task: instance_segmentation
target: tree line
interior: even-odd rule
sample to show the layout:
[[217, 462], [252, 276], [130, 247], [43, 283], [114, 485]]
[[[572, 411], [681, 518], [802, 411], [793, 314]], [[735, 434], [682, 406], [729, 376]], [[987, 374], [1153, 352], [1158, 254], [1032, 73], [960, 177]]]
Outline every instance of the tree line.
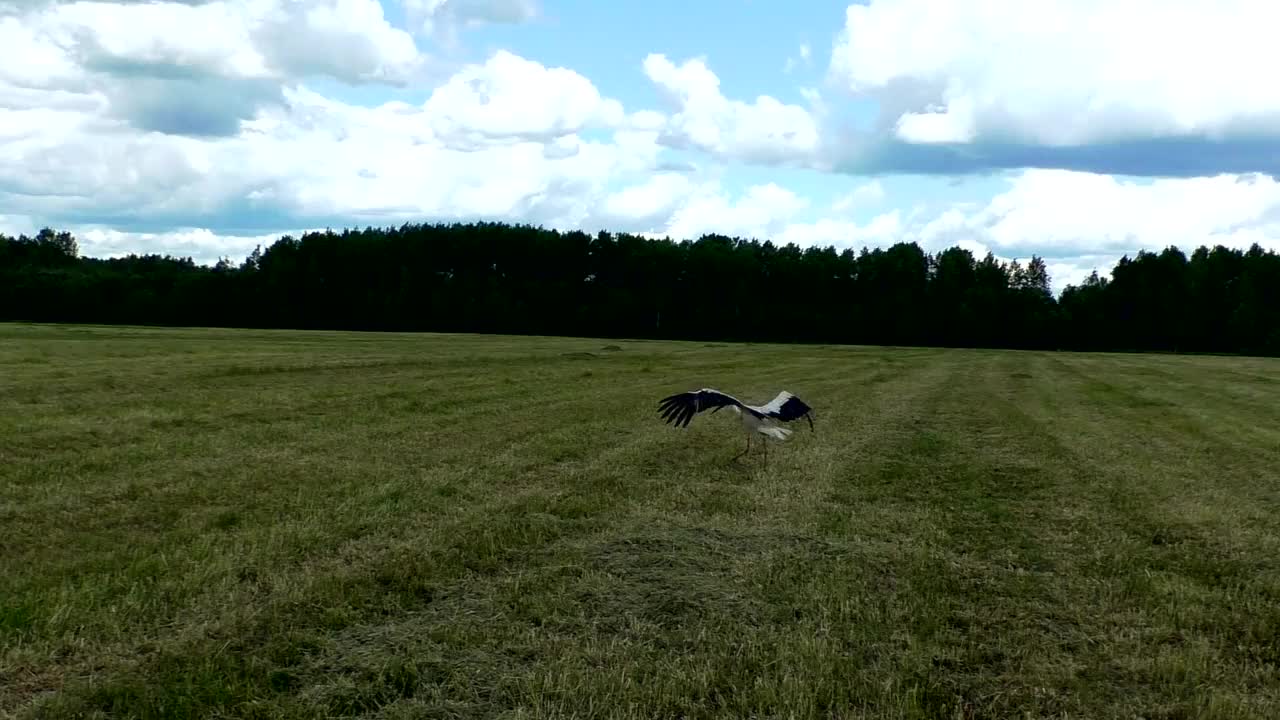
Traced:
[[678, 339], [1126, 351], [1208, 352], [1280, 355], [1280, 256], [1255, 245], [1247, 250], [1200, 246], [1189, 257], [1175, 246], [1122, 258], [1106, 277], [1095, 274], [1054, 298], [1043, 258], [1006, 262], [953, 246], [934, 255], [907, 241], [876, 249], [802, 248], [712, 234], [681, 242], [602, 231], [595, 235], [497, 223], [453, 223], [318, 232], [282, 237], [236, 264], [225, 258], [211, 266], [155, 254], [108, 259], [83, 257], [72, 234], [46, 228], [34, 237], [0, 235], [0, 321], [282, 328], [466, 332]]

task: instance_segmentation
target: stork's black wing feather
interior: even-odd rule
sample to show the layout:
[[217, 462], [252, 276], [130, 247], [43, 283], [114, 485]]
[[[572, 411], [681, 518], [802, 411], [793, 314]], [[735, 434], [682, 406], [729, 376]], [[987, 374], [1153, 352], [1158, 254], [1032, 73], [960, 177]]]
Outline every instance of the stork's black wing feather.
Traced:
[[777, 395], [771, 402], [760, 409], [768, 416], [784, 422], [790, 422], [803, 417], [808, 421], [813, 431], [812, 408], [800, 399], [789, 392], [784, 390]]
[[710, 388], [704, 388], [699, 390], [674, 394], [660, 400], [658, 410], [664, 421], [679, 427], [687, 427], [693, 416], [698, 413], [710, 409], [717, 409], [731, 405], [743, 406], [741, 402], [731, 396]]

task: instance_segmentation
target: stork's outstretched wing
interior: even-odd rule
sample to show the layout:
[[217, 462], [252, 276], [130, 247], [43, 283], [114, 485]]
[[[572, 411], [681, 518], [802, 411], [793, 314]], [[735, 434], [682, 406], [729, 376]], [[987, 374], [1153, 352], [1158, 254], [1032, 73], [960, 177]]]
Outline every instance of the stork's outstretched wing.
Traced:
[[707, 387], [699, 390], [675, 394], [659, 400], [659, 411], [665, 422], [672, 423], [678, 427], [687, 427], [694, 414], [713, 408], [717, 410], [723, 407], [734, 405], [741, 407], [742, 403], [735, 398], [719, 391]]
[[813, 432], [812, 408], [791, 393], [784, 390], [768, 403], [760, 408], [765, 415], [784, 422], [790, 422], [803, 417], [808, 421]]

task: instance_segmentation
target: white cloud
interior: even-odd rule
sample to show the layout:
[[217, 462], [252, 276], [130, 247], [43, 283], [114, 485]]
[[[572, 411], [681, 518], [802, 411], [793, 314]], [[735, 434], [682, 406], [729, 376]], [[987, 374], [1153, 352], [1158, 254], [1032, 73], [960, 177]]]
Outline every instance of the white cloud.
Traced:
[[[248, 5], [217, 2], [196, 6], [168, 2], [152, 4], [124, 4], [105, 2], [79, 2], [54, 5], [46, 11], [28, 19], [34, 32], [50, 40], [85, 68], [121, 68], [164, 65], [232, 77], [268, 77], [271, 73], [261, 48], [255, 47], [252, 36], [252, 25], [257, 21]], [[265, 15], [268, 8], [259, 5], [258, 12]]]
[[801, 43], [798, 50], [798, 56], [788, 56], [784, 65], [784, 73], [789, 73], [802, 65], [808, 67], [811, 63], [811, 47], [806, 43]]
[[[116, 212], [159, 213], [172, 209], [197, 212], [220, 200], [218, 185], [208, 182], [208, 148], [186, 138], [121, 132], [68, 112], [56, 113], [29, 111], [1, 114], [5, 125], [27, 125], [22, 137], [0, 143], [0, 212], [14, 210], [23, 214], [58, 217], [68, 213]], [[35, 124], [43, 117], [51, 122], [43, 128]]]
[[[604, 195], [608, 181], [647, 170], [655, 164], [658, 149], [654, 133], [623, 128], [615, 132], [612, 142], [590, 141], [572, 134], [562, 135], [549, 145], [535, 138], [507, 135], [507, 141], [459, 149], [450, 136], [439, 137], [430, 132], [440, 106], [429, 101], [425, 108], [393, 103], [376, 108], [359, 108], [338, 103], [309, 92], [290, 93], [288, 110], [267, 116], [236, 144], [239, 161], [271, 191], [271, 201], [297, 215], [316, 216], [326, 213], [364, 217], [409, 218], [436, 217], [479, 217], [563, 224], [579, 222], [589, 211], [594, 198]], [[499, 126], [503, 132], [521, 131], [519, 126]], [[523, 131], [540, 129], [536, 116], [532, 127]]]
[[800, 247], [823, 246], [833, 246], [838, 249], [870, 247], [886, 247], [903, 239], [904, 230], [899, 211], [893, 210], [875, 217], [867, 223], [859, 223], [849, 220], [825, 218], [812, 222], [800, 222], [787, 224], [774, 239], [775, 244], [794, 243]]
[[0, 16], [0, 45], [10, 57], [22, 58], [21, 62], [0, 62], [0, 84], [35, 89], [64, 87], [73, 83], [81, 77], [81, 70], [68, 51], [53, 38], [47, 29], [34, 27], [41, 20], [34, 18], [8, 17]]
[[533, 0], [402, 0], [409, 22], [426, 34], [444, 35], [451, 42], [459, 29], [488, 24], [516, 24], [531, 21], [538, 16], [538, 4]]
[[[497, 52], [484, 64], [464, 67], [419, 106], [393, 102], [369, 109], [333, 101], [295, 84], [278, 86], [278, 102], [244, 108], [234, 127], [217, 133], [159, 134], [120, 122], [116, 114], [139, 97], [135, 78], [131, 95], [120, 97], [110, 78], [88, 72], [73, 62], [53, 63], [6, 84], [11, 64], [0, 79], [0, 213], [24, 214], [66, 224], [127, 221], [131, 227], [230, 223], [237, 227], [263, 227], [315, 217], [338, 223], [368, 219], [491, 218], [565, 224], [583, 220], [612, 183], [656, 166], [658, 158], [657, 133], [665, 118], [649, 110], [627, 116], [619, 102], [602, 97], [589, 80], [565, 68], [548, 68], [506, 52]], [[97, 56], [132, 62], [156, 62], [173, 71], [180, 63], [205, 64], [204, 71], [248, 75], [270, 67], [283, 50], [276, 46], [265, 53], [266, 64], [245, 61], [226, 64], [197, 41], [184, 49], [181, 36], [159, 40], [156, 28], [140, 30], [137, 38], [113, 35], [117, 26], [109, 21], [92, 32], [108, 40], [94, 45]], [[25, 39], [56, 61], [73, 57], [71, 51], [59, 45], [52, 31], [42, 34], [2, 19], [0, 32]], [[337, 21], [332, 13], [367, 0], [335, 0], [306, 22], [324, 28]], [[53, 78], [77, 91], [45, 91], [31, 98], [30, 82]], [[216, 13], [201, 20], [227, 42], [240, 37], [231, 21], [217, 28]], [[590, 128], [613, 128], [612, 139], [587, 141], [579, 134]], [[182, 16], [197, 9], [166, 5], [162, 12]], [[85, 13], [81, 6], [58, 6], [47, 13]], [[60, 14], [47, 27], [65, 28], [75, 24]], [[114, 8], [102, 17], [141, 21]], [[302, 55], [293, 54], [286, 70], [299, 73]], [[191, 89], [208, 93], [211, 78], [207, 75]], [[188, 110], [200, 98], [184, 98], [184, 109]], [[197, 10], [212, 12], [223, 4], [212, 3]], [[168, 87], [151, 88], [161, 98]], [[260, 46], [241, 43], [246, 53]], [[241, 29], [252, 24], [244, 13]]]
[[600, 212], [600, 222], [611, 229], [618, 230], [640, 229], [646, 230], [665, 225], [676, 211], [687, 199], [695, 184], [688, 176], [680, 173], [660, 172], [652, 175], [644, 182], [624, 188], [605, 197]]
[[809, 162], [819, 146], [820, 136], [818, 124], [811, 112], [799, 106], [785, 104], [770, 96], [761, 95], [751, 104], [726, 98], [720, 91], [718, 78], [700, 58], [692, 58], [677, 66], [662, 54], [649, 54], [643, 64], [644, 72], [659, 89], [665, 100], [676, 111], [669, 119], [661, 139], [662, 143], [678, 148], [696, 149], [722, 157], [762, 163], [801, 164]]
[[1226, 0], [1214, 4], [1192, 0], [1057, 0], [1029, 3], [1012, 0], [960, 0], [943, 4], [925, 0], [875, 0], [869, 4], [848, 6], [845, 27], [832, 48], [831, 74], [853, 92], [871, 95], [883, 103], [887, 121], [900, 139], [912, 143], [999, 141], [1055, 146], [1191, 135], [1211, 138], [1253, 132], [1280, 136], [1280, 96], [1271, 77], [1271, 34], [1280, 18], [1280, 6], [1256, 0]]
[[530, 140], [544, 141], [579, 132], [589, 127], [615, 127], [623, 122], [625, 115], [621, 104], [617, 100], [603, 98], [588, 79], [567, 68], [548, 68], [505, 51], [497, 51], [482, 65], [467, 66], [434, 91], [424, 106], [432, 130], [453, 148], [470, 149], [495, 141]]
[[958, 205], [929, 217], [920, 217], [902, 236], [933, 252], [969, 241], [984, 254], [988, 248], [998, 257], [1027, 259], [1034, 253], [1046, 259], [1055, 292], [1068, 283], [1078, 283], [1095, 268], [1104, 276], [1121, 256], [1143, 250], [1158, 251], [1172, 244], [1188, 255], [1201, 245], [1246, 248], [1255, 242], [1267, 249], [1280, 250], [1280, 181], [1268, 177], [1223, 175], [1201, 178], [1175, 178], [1144, 182], [1097, 174], [1054, 170], [1032, 170], [1019, 174], [1008, 189], [982, 205]]
[[349, 83], [407, 84], [427, 65], [410, 35], [389, 25], [377, 0], [217, 0], [195, 5], [172, 2], [51, 2], [31, 5], [23, 15], [0, 17], [0, 45], [14, 49], [24, 63], [6, 63], [0, 71], [0, 107], [9, 110], [77, 110], [101, 123], [126, 123], [140, 130], [191, 136], [232, 136], [259, 108], [282, 102], [282, 88], [302, 77], [327, 76]]
[[25, 65], [38, 71], [51, 64], [69, 77], [69, 58], [84, 70], [135, 75], [164, 66], [170, 76], [177, 69], [224, 77], [283, 79], [318, 73], [349, 82], [405, 82], [423, 61], [410, 35], [389, 25], [377, 0], [247, 0], [243, 2], [217, 1], [196, 5], [168, 2], [140, 3], [94, 2], [59, 3], [21, 18], [6, 18], [6, 22], [22, 22], [22, 28], [6, 34], [42, 48], [42, 62]]
[[308, 0], [304, 2], [281, 2], [270, 0], [269, 10], [252, 25], [255, 44], [265, 55], [271, 65], [287, 75], [302, 77], [311, 74], [324, 74], [349, 83], [384, 82], [394, 84], [406, 84], [425, 62], [411, 36], [403, 30], [391, 26], [377, 0]]
[[839, 197], [832, 205], [832, 210], [842, 214], [860, 208], [877, 204], [885, 200], [887, 194], [879, 180], [872, 180], [858, 186], [849, 192]]
[[[127, 232], [97, 225], [56, 225], [54, 229], [71, 231], [76, 238], [81, 257], [116, 258], [131, 255], [159, 254], [181, 258], [190, 257], [195, 263], [212, 265], [225, 256], [237, 265], [258, 246], [264, 250], [286, 234], [292, 234], [296, 237], [311, 231], [324, 231], [322, 227], [298, 228], [257, 235], [220, 234], [205, 228], [177, 228], [162, 232]], [[35, 236], [43, 224], [38, 224], [29, 217], [14, 215], [0, 215], [0, 234]]]
[[1055, 293], [1069, 283], [1079, 283], [1094, 269], [1106, 276], [1121, 255], [1176, 246], [1188, 255], [1201, 245], [1246, 248], [1255, 243], [1280, 252], [1280, 181], [1262, 176], [1221, 176], [1191, 179], [1168, 179], [1146, 182], [1078, 172], [1033, 169], [1013, 178], [1008, 189], [984, 203], [953, 203], [935, 211], [889, 209], [864, 223], [829, 215], [812, 220], [798, 217], [808, 207], [804, 199], [776, 186], [757, 186], [738, 199], [729, 198], [714, 185], [678, 189], [689, 196], [672, 214], [668, 224], [651, 235], [694, 238], [707, 231], [773, 240], [777, 245], [792, 242], [803, 247], [832, 245], [838, 248], [886, 247], [898, 241], [915, 242], [934, 254], [954, 245], [967, 249], [980, 259], [989, 251], [1002, 261], [1027, 260], [1034, 254], [1045, 258]]
[[[1221, 176], [1141, 182], [1096, 174], [1050, 170], [1035, 170], [1022, 173], [1007, 190], [976, 211], [950, 217], [961, 231], [976, 234], [995, 248], [1026, 254], [1031, 250], [1058, 255], [1107, 252], [1118, 253], [1175, 245], [1189, 252], [1200, 244], [1246, 247], [1256, 239], [1275, 247], [1280, 239], [1280, 182], [1265, 176]], [[926, 238], [947, 220], [941, 218], [922, 232]]]
[[718, 183], [710, 182], [694, 188], [685, 200], [674, 211], [662, 231], [649, 234], [677, 238], [695, 238], [707, 233], [711, 233], [763, 240], [779, 235], [794, 217], [809, 206], [809, 201], [773, 183], [749, 187], [743, 195], [735, 199], [721, 189]]
[[[264, 250], [280, 239], [284, 232], [250, 236], [217, 234], [202, 228], [185, 228], [159, 233], [123, 232], [107, 228], [85, 227], [75, 231], [81, 255], [108, 258], [150, 254], [169, 255], [180, 258], [189, 257], [198, 264], [213, 264], [225, 257], [237, 266], [258, 246]], [[291, 231], [296, 237], [310, 231], [323, 231], [323, 228], [308, 228]]]

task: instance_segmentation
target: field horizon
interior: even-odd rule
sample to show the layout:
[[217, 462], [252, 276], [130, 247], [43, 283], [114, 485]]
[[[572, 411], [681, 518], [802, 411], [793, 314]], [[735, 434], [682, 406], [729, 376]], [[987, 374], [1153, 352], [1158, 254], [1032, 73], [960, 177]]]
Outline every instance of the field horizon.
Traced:
[[[0, 581], [0, 717], [441, 717], [1280, 718], [1280, 360], [1243, 356], [747, 343], [402, 332], [0, 324]], [[733, 416], [699, 414], [685, 430], [662, 424], [656, 406], [662, 395], [709, 386], [756, 403], [789, 389], [817, 410], [814, 432], [800, 423], [789, 441], [732, 462], [745, 440]]]

